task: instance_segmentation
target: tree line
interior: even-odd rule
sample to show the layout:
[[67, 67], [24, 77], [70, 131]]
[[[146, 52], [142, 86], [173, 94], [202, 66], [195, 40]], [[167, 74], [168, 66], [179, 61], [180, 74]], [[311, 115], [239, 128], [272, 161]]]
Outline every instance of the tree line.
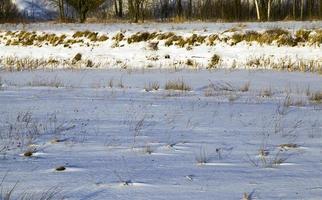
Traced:
[[[322, 19], [322, 0], [48, 0], [57, 11], [58, 17], [61, 21], [74, 20], [81, 22], [85, 22], [88, 17], [100, 20], [118, 19], [123, 20], [129, 20], [133, 22], [144, 22], [145, 20], [176, 21], [194, 20], [215, 21], [265, 21], [288, 20], [303, 20]], [[11, 0], [0, 0], [0, 20], [7, 20], [19, 16], [18, 10], [11, 2]]]
[[12, 0], [0, 0], [0, 22], [8, 22], [16, 20], [20, 18], [21, 16], [19, 12], [17, 7], [10, 1]]

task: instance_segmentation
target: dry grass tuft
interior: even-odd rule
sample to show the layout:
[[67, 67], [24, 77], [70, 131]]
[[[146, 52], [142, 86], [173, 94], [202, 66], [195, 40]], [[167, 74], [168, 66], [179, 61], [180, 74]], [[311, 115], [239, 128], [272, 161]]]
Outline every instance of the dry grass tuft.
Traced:
[[311, 94], [311, 97], [310, 95], [309, 100], [317, 103], [322, 103], [322, 92], [318, 91], [316, 92]]
[[216, 54], [214, 54], [211, 58], [211, 59], [208, 65], [207, 69], [213, 69], [217, 68], [221, 60], [220, 56]]
[[160, 86], [158, 82], [154, 81], [156, 82], [152, 82], [151, 84], [151, 82], [147, 85], [145, 85], [144, 90], [148, 92], [155, 90], [153, 91], [155, 91], [159, 90]]
[[165, 84], [165, 90], [172, 90], [187, 91], [191, 91], [191, 87], [182, 80], [178, 79], [179, 80], [169, 81]]

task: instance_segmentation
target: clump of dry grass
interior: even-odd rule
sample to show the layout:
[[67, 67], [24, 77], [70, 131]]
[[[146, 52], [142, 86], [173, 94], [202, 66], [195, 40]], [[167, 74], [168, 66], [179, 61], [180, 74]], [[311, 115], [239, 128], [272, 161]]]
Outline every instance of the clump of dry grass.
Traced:
[[31, 191], [26, 191], [21, 193], [17, 193], [16, 191], [19, 184], [19, 180], [14, 184], [11, 186], [6, 186], [5, 184], [5, 180], [8, 174], [8, 172], [0, 181], [0, 199], [3, 200], [50, 200], [59, 199], [63, 199], [65, 198], [61, 197], [61, 192], [57, 187], [53, 187], [47, 190], [35, 193]]
[[186, 43], [189, 45], [197, 45], [197, 46], [204, 43], [206, 38], [207, 38], [207, 36], [203, 36], [195, 34], [193, 34], [193, 35], [186, 39]]
[[165, 33], [160, 33], [157, 37], [158, 40], [165, 40], [170, 38], [176, 34], [172, 32], [167, 32]]
[[155, 90], [153, 91], [155, 91], [159, 90], [160, 86], [159, 83], [155, 81], [156, 82], [149, 82], [148, 85], [145, 85], [144, 90], [148, 92]]
[[281, 148], [274, 152], [273, 150], [272, 152], [267, 149], [263, 148], [261, 148], [260, 150], [259, 148], [259, 153], [256, 159], [253, 159], [247, 154], [249, 161], [253, 166], [258, 167], [269, 168], [273, 168], [278, 166], [284, 163], [289, 158], [283, 154], [284, 152], [285, 151]]
[[209, 36], [208, 35], [208, 40], [206, 44], [209, 46], [211, 46], [215, 45], [216, 41], [219, 41], [219, 36], [217, 34], [213, 34]]
[[157, 42], [149, 42], [147, 46], [147, 49], [150, 50], [157, 51], [158, 49], [158, 47], [159, 41]]
[[297, 31], [296, 31], [295, 35], [297, 43], [298, 42], [307, 42], [309, 38], [309, 36], [311, 32], [311, 30], [301, 29]]
[[51, 66], [57, 66], [57, 63], [48, 62], [48, 61], [52, 61], [50, 58], [49, 60], [43, 59], [34, 59], [30, 57], [25, 57], [21, 58], [13, 56], [8, 56], [10, 57], [6, 57], [0, 60], [0, 62], [4, 67], [4, 69], [6, 69], [10, 71], [18, 71], [33, 70], [38, 69], [42, 67]]
[[85, 31], [78, 31], [74, 33], [72, 37], [74, 38], [87, 37], [93, 32], [87, 30]]
[[172, 35], [174, 36], [172, 36], [165, 41], [165, 46], [171, 46], [175, 44], [180, 46], [183, 47], [185, 45], [184, 40], [182, 36]]
[[322, 29], [313, 31], [312, 32], [309, 36], [309, 40], [308, 38], [310, 44], [315, 44], [320, 45], [322, 42]]
[[116, 41], [117, 42], [118, 42], [122, 41], [125, 37], [123, 33], [122, 32], [118, 32], [120, 33], [115, 34], [115, 37], [114, 35], [112, 39]]
[[155, 32], [151, 33], [147, 32], [140, 32], [136, 33], [131, 36], [127, 39], [127, 41], [129, 44], [134, 43], [145, 41], [151, 40], [157, 37], [159, 35]]
[[2, 79], [0, 75], [0, 92], [3, 88], [3, 84], [4, 84]]
[[144, 147], [143, 151], [146, 155], [147, 154], [151, 155], [154, 151], [154, 149], [151, 145], [148, 144]]
[[238, 43], [243, 41], [248, 42], [257, 42], [260, 44], [266, 44], [270, 45], [274, 43], [274, 42], [279, 46], [296, 46], [297, 44], [297, 40], [292, 37], [291, 33], [286, 30], [278, 28], [274, 29], [271, 29], [267, 30], [263, 33], [261, 33], [254, 31], [248, 31], [245, 33], [236, 33], [231, 37], [232, 43], [230, 44], [234, 45]]
[[221, 59], [221, 57], [219, 55], [215, 54], [211, 57], [209, 64], [208, 63], [207, 69], [213, 69], [217, 68], [220, 63]]
[[233, 84], [232, 86], [229, 82], [210, 82], [210, 83], [207, 87], [204, 92], [204, 94], [206, 97], [222, 95], [228, 95], [228, 100], [234, 101], [235, 100], [239, 97], [231, 92], [233, 92], [238, 91], [234, 88]]
[[210, 161], [210, 157], [209, 157], [205, 148], [203, 147], [201, 147], [198, 154], [195, 157], [197, 164], [202, 165], [203, 165], [209, 162]]
[[80, 53], [78, 53], [73, 57], [72, 62], [74, 64], [82, 60], [82, 54]]
[[98, 37], [97, 40], [97, 41], [102, 42], [106, 41], [110, 38], [106, 35], [102, 35]]
[[194, 66], [195, 64], [194, 60], [190, 59], [187, 59], [185, 64], [188, 66]]
[[263, 97], [271, 97], [273, 94], [271, 87], [267, 87], [269, 88], [265, 88], [260, 91], [260, 96]]
[[239, 91], [244, 92], [248, 92], [250, 88], [250, 83], [248, 80], [245, 84], [240, 87]]
[[309, 98], [310, 101], [318, 103], [322, 103], [322, 92], [320, 91], [316, 91], [318, 92], [313, 92]]
[[282, 144], [278, 146], [283, 149], [288, 149], [297, 148], [300, 146], [294, 143], [285, 143], [287, 144]]
[[283, 106], [287, 108], [287, 107], [294, 106], [301, 106], [305, 105], [305, 101], [304, 103], [303, 99], [297, 98], [293, 98], [289, 95], [287, 95], [284, 100], [283, 105]]
[[243, 34], [241, 33], [235, 33], [233, 34], [231, 40], [232, 38], [232, 44], [234, 45], [243, 41], [250, 42], [254, 42], [254, 41], [258, 42], [258, 41], [261, 36], [261, 34], [255, 31], [247, 31], [247, 32]]
[[42, 79], [39, 77], [35, 78], [33, 78], [33, 80], [27, 83], [28, 86], [33, 87], [53, 87], [57, 88], [64, 87], [64, 85], [62, 81], [61, 81], [56, 77], [55, 77], [52, 79]]
[[187, 91], [191, 91], [191, 87], [186, 83], [182, 80], [184, 79], [177, 79], [179, 80], [169, 81], [165, 84], [165, 90], [172, 90]]

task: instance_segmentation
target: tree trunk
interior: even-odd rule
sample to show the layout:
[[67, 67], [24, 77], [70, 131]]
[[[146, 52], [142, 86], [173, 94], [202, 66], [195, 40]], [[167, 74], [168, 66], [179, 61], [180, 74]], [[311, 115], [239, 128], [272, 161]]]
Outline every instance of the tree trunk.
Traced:
[[134, 4], [133, 0], [128, 0], [128, 5], [129, 9], [128, 7], [129, 11], [128, 10], [129, 14], [129, 15], [132, 20], [135, 18], [135, 10], [134, 6], [133, 2]]
[[62, 20], [65, 20], [65, 5], [63, 4], [65, 4], [64, 0], [61, 0], [61, 5], [62, 9], [61, 7], [62, 11]]
[[180, 19], [182, 16], [182, 12], [183, 10], [181, 0], [177, 0], [177, 4], [176, 8], [177, 12], [177, 15]]
[[292, 13], [293, 11], [292, 16], [293, 14], [293, 19], [296, 20], [296, 2], [298, 1], [294, 0], [293, 1], [293, 6]]
[[86, 16], [87, 12], [84, 12], [84, 11], [80, 13], [80, 23], [84, 23], [86, 20]]
[[304, 16], [303, 17], [304, 7], [304, 0], [301, 0], [301, 15], [300, 13], [301, 17], [301, 20], [305, 19], [303, 18]]
[[322, 1], [320, 1], [319, 4], [319, 11], [320, 15], [319, 13], [320, 16], [320, 20], [322, 17]]
[[254, 0], [255, 2], [256, 11], [257, 15], [257, 20], [260, 21], [261, 21], [261, 17], [259, 7], [258, 0]]
[[115, 12], [115, 16], [118, 16], [119, 13], [118, 10], [117, 0], [114, 0], [114, 6]]
[[268, 0], [267, 11], [267, 21], [270, 21], [271, 10], [271, 6], [272, 0]]
[[119, 0], [119, 13], [118, 15], [121, 19], [123, 16], [123, 1], [121, 0]]
[[135, 10], [134, 8], [135, 16], [135, 21], [133, 22], [138, 23], [139, 18], [139, 14], [140, 4], [139, 0], [135, 0]]
[[141, 0], [140, 4], [142, 5], [140, 7], [141, 19], [144, 24], [145, 17], [144, 8], [144, 2], [145, 1]]
[[192, 0], [189, 0], [188, 7], [188, 18], [191, 19], [192, 17]]

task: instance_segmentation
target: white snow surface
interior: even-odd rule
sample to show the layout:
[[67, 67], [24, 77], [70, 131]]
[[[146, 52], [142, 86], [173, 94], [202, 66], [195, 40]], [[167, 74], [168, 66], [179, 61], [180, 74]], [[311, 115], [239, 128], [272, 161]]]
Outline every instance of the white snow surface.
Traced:
[[[19, 181], [14, 196], [26, 191], [38, 194], [53, 187], [59, 188], [60, 195], [67, 199], [224, 199], [242, 199], [244, 193], [253, 194], [254, 199], [320, 199], [322, 194], [321, 151], [322, 125], [322, 104], [310, 102], [305, 94], [309, 85], [311, 93], [322, 90], [322, 79], [320, 75], [304, 73], [234, 70], [202, 71], [140, 70], [136, 71], [116, 70], [54, 70], [56, 71], [1, 72], [3, 87], [0, 93], [0, 120], [3, 133], [7, 132], [6, 124], [15, 120], [19, 112], [30, 112], [34, 118], [48, 125], [49, 116], [55, 114], [57, 121], [54, 127], [64, 123], [75, 125], [75, 128], [61, 132], [46, 131], [32, 143], [38, 151], [31, 158], [23, 157], [24, 148], [14, 148], [1, 160], [0, 177], [6, 176], [3, 186], [9, 187]], [[250, 81], [250, 90], [246, 92], [234, 91], [220, 91], [212, 96], [205, 96], [205, 90], [210, 82], [216, 85], [228, 83], [236, 89]], [[260, 165], [256, 167], [251, 163], [259, 160], [259, 151], [262, 147], [271, 154], [266, 159], [281, 158], [286, 159], [282, 164], [272, 167]], [[168, 80], [179, 80], [191, 85], [192, 91], [187, 92], [165, 91], [163, 87]], [[57, 87], [31, 85], [40, 80], [60, 82], [63, 86]], [[292, 100], [300, 99], [303, 105], [283, 107], [284, 99], [289, 95]], [[160, 90], [152, 92], [144, 92], [144, 87], [152, 82], [159, 82]], [[297, 143], [297, 148], [279, 148], [280, 144]], [[272, 96], [261, 96], [260, 91], [270, 88]], [[197, 164], [199, 157], [207, 157], [207, 164]], [[55, 166], [67, 166], [64, 172], [55, 172]], [[114, 87], [109, 89], [109, 83], [113, 79]], [[135, 130], [139, 130], [134, 143]], [[62, 142], [51, 142], [56, 138]], [[143, 126], [137, 126], [143, 120]], [[119, 86], [122, 81], [123, 88]], [[230, 100], [233, 95], [235, 100]]]

